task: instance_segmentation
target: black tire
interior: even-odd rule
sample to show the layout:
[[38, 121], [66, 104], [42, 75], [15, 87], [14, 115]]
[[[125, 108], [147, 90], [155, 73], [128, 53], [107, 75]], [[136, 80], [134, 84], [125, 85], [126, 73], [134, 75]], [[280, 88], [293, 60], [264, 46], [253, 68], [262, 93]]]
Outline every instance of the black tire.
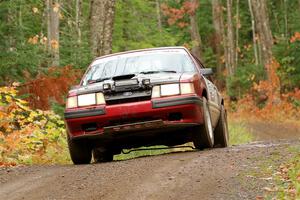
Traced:
[[223, 105], [222, 104], [221, 109], [220, 116], [216, 127], [214, 132], [215, 142], [215, 146], [218, 147], [225, 147], [229, 146], [229, 134], [227, 120], [227, 114], [225, 109]]
[[212, 148], [214, 145], [214, 139], [212, 123], [208, 105], [207, 101], [205, 97], [203, 97], [203, 125], [196, 127], [195, 127], [193, 135], [193, 141], [195, 148], [200, 149], [208, 148]]
[[109, 162], [113, 161], [113, 156], [114, 156], [112, 152], [106, 149], [100, 148], [97, 148], [93, 149], [93, 154], [94, 162], [96, 163]]
[[70, 155], [71, 159], [75, 165], [80, 164], [89, 164], [91, 161], [92, 156], [91, 151], [91, 149], [87, 142], [84, 140], [72, 140], [67, 134], [67, 138]]

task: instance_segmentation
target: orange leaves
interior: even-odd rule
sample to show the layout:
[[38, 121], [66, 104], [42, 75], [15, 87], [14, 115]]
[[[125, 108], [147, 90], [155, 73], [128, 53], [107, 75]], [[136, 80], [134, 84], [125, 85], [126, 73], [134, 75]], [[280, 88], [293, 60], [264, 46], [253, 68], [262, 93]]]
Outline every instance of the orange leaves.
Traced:
[[34, 36], [28, 39], [28, 43], [33, 44], [37, 44], [39, 40], [39, 36], [37, 35]]
[[195, 15], [195, 13], [197, 9], [199, 6], [199, 2], [197, 1], [186, 1], [184, 2], [182, 7], [187, 14], [191, 15]]
[[59, 13], [60, 4], [59, 3], [55, 3], [53, 6], [53, 11], [57, 13], [58, 11]]
[[26, 99], [32, 107], [41, 109], [46, 110], [50, 108], [50, 100], [58, 102], [60, 104], [64, 104], [64, 97], [68, 90], [71, 85], [78, 83], [78, 79], [82, 76], [82, 71], [74, 69], [70, 66], [63, 67], [49, 67], [47, 74], [40, 74], [36, 79], [32, 80], [28, 80], [25, 84], [20, 86], [20, 94], [32, 94]]
[[300, 156], [298, 153], [290, 162], [283, 164], [281, 164], [276, 174], [282, 184], [280, 186], [280, 191], [285, 197], [289, 197], [286, 199], [299, 199], [296, 197], [300, 197], [300, 163], [299, 156]]
[[300, 41], [300, 33], [298, 32], [297, 31], [294, 35], [294, 36], [291, 37], [290, 42], [293, 43], [297, 41]]
[[32, 37], [29, 38], [28, 41], [29, 44], [38, 45], [36, 44], [46, 45], [48, 40], [47, 37], [43, 36], [43, 34], [39, 35], [36, 35]]
[[[249, 118], [253, 117], [257, 120], [259, 118], [265, 120], [271, 120], [284, 121], [288, 120], [293, 121], [298, 121], [300, 117], [300, 106], [297, 107], [295, 103], [300, 102], [300, 90], [296, 88], [293, 92], [291, 92], [284, 94], [280, 94], [280, 81], [278, 76], [275, 71], [280, 67], [279, 63], [274, 60], [267, 66], [268, 75], [269, 79], [258, 82], [259, 83], [254, 82], [252, 87], [248, 95], [239, 100], [238, 100], [236, 113], [233, 113], [233, 115], [242, 116]], [[254, 80], [254, 76], [250, 76], [248, 80]]]
[[161, 5], [161, 8], [164, 15], [168, 17], [168, 21], [167, 19], [169, 25], [173, 25], [176, 24], [179, 28], [183, 28], [189, 25], [184, 19], [184, 18], [186, 14], [190, 15], [194, 15], [199, 5], [198, 1], [185, 1], [181, 7], [179, 8], [174, 8], [170, 7], [166, 4], [165, 3]]
[[59, 42], [56, 40], [52, 39], [50, 43], [51, 43], [51, 48], [54, 49], [58, 49], [59, 47]]

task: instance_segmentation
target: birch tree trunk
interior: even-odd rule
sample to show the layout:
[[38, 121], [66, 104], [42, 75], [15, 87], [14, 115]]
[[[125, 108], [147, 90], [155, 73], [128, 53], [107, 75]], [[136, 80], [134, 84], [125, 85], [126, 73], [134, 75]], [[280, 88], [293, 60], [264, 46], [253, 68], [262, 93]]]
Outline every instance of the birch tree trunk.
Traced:
[[228, 47], [226, 59], [227, 58], [226, 64], [227, 62], [227, 67], [229, 76], [233, 75], [236, 67], [235, 66], [235, 44], [234, 42], [235, 40], [233, 32], [232, 13], [232, 0], [227, 0], [227, 49]]
[[[196, 56], [201, 60], [202, 56], [202, 43], [200, 34], [199, 29], [197, 22], [196, 13], [196, 9], [194, 12], [190, 13], [189, 17], [190, 19], [190, 23], [191, 29], [190, 31], [192, 43], [192, 53]], [[198, 4], [198, 0], [192, 0], [191, 2], [196, 6]]]
[[115, 0], [91, 0], [90, 9], [90, 37], [92, 53], [95, 56], [101, 56], [109, 54], [112, 52], [112, 39], [114, 19], [115, 9]]
[[48, 49], [51, 59], [50, 65], [55, 66], [59, 66], [59, 19], [60, 5], [58, 0], [46, 0], [47, 16], [47, 29]]

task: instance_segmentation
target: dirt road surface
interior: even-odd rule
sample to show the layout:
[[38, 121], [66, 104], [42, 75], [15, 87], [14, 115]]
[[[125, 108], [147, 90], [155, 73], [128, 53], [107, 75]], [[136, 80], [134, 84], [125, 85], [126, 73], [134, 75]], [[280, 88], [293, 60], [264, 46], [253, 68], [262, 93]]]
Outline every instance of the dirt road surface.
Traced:
[[289, 148], [300, 145], [300, 141], [296, 139], [290, 139], [288, 140], [282, 140], [258, 142], [254, 142], [250, 144], [230, 147], [229, 148], [200, 151], [177, 152], [156, 156], [143, 157], [124, 161], [116, 161], [109, 163], [96, 164], [75, 166], [71, 165], [60, 166], [56, 165], [52, 166], [31, 166], [8, 168], [0, 168], [0, 199], [4, 200], [26, 199], [30, 200], [41, 199], [51, 200], [58, 199], [85, 199], [90, 200], [95, 199], [114, 200], [123, 199], [133, 200], [137, 199], [139, 200], [198, 199], [254, 199], [263, 193], [263, 189], [268, 183], [268, 179], [260, 178], [254, 178], [251, 174], [261, 171], [260, 167], [270, 161], [270, 167], [277, 162], [282, 162], [290, 156]]

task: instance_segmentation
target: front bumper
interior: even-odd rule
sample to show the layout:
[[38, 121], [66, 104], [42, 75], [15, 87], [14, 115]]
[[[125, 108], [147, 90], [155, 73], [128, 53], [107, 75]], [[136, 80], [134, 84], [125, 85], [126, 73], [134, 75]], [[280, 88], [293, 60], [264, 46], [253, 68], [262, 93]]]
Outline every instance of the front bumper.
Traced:
[[[100, 106], [86, 109], [76, 110], [67, 110], [65, 113], [65, 118], [68, 130], [71, 137], [85, 137], [100, 136], [110, 134], [133, 131], [137, 132], [141, 132], [149, 130], [159, 130], [164, 131], [168, 129], [192, 126], [203, 123], [202, 112], [202, 99], [195, 95], [187, 95], [185, 96], [180, 96], [164, 98], [154, 99], [153, 100], [105, 106]], [[95, 129], [91, 131], [87, 131], [83, 128], [92, 123], [95, 127]], [[169, 117], [173, 115], [177, 115], [177, 118]]]

